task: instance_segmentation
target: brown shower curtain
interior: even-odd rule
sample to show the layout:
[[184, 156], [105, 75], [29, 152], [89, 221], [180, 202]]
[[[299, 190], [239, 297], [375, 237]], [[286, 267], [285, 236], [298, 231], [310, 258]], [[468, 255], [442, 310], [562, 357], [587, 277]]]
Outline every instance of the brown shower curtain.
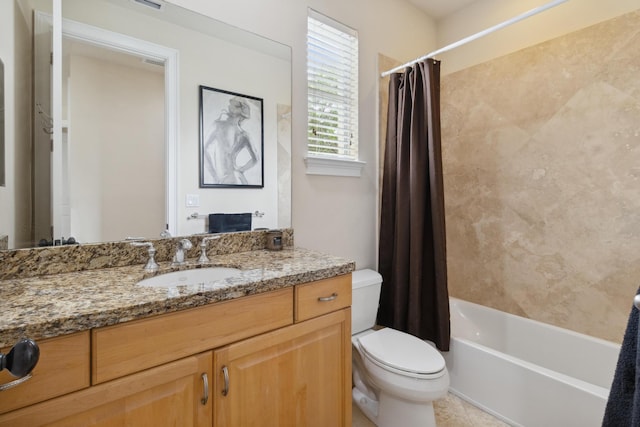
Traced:
[[447, 275], [443, 185], [441, 151], [440, 104], [440, 62], [428, 58], [402, 73], [393, 73], [390, 79], [387, 129], [383, 176], [379, 252], [379, 271], [383, 278], [383, 282], [378, 315], [378, 324], [391, 327], [434, 342], [441, 351], [449, 351], [450, 332]]

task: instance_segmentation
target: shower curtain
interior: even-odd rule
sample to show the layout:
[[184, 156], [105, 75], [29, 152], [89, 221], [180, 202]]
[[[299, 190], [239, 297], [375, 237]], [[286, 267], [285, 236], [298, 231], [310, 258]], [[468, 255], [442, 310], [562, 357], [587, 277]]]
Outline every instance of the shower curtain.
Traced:
[[393, 73], [390, 79], [386, 145], [383, 172], [379, 251], [379, 271], [383, 278], [378, 319], [378, 324], [391, 327], [431, 341], [442, 351], [449, 351], [450, 329], [447, 278], [443, 184], [441, 152], [440, 105], [440, 62], [428, 58], [402, 73]]

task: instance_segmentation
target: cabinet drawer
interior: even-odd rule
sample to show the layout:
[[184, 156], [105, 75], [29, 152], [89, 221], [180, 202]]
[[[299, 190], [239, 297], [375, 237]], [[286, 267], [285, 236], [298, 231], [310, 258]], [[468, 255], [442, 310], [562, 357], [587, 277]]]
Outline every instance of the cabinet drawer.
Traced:
[[[90, 352], [89, 331], [71, 335], [38, 341], [37, 341], [40, 351], [39, 361], [32, 373], [32, 378], [13, 388], [0, 392], [0, 414], [51, 398], [88, 387], [90, 383]], [[0, 373], [0, 383], [4, 384], [16, 379], [5, 370]], [[10, 348], [0, 350], [4, 355]]]
[[351, 306], [351, 291], [352, 287], [351, 278], [351, 274], [344, 275], [295, 286], [295, 321], [299, 322], [347, 307]]
[[287, 325], [293, 322], [293, 288], [279, 290], [159, 316], [98, 329], [92, 330], [92, 384], [100, 383], [230, 343]]

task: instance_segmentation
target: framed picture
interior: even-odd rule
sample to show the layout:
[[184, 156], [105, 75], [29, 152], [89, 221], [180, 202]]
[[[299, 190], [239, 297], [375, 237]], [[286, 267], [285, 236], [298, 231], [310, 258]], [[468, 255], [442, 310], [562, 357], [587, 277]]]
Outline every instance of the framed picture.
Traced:
[[229, 188], [233, 187], [260, 188], [264, 187], [264, 155], [263, 99], [200, 85], [199, 90], [200, 122], [200, 188]]

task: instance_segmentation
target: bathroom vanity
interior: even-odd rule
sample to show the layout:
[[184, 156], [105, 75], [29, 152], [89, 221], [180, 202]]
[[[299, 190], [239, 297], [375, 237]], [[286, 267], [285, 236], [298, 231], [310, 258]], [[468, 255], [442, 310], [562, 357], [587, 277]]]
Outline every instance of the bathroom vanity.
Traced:
[[[145, 276], [138, 265], [0, 281], [0, 295], [7, 298], [0, 306], [7, 315], [0, 323], [0, 346], [6, 351], [21, 335], [35, 339], [40, 347], [40, 359], [32, 378], [14, 388], [0, 392], [0, 426], [74, 425], [289, 426], [351, 426], [351, 280], [352, 262], [307, 250], [290, 248], [280, 251], [257, 250], [211, 257], [215, 265], [231, 265], [244, 271], [239, 277], [209, 283], [191, 284], [174, 289], [144, 288], [135, 284]], [[30, 300], [30, 313], [20, 313], [20, 300]], [[13, 380], [5, 371], [0, 372], [0, 384]]]

